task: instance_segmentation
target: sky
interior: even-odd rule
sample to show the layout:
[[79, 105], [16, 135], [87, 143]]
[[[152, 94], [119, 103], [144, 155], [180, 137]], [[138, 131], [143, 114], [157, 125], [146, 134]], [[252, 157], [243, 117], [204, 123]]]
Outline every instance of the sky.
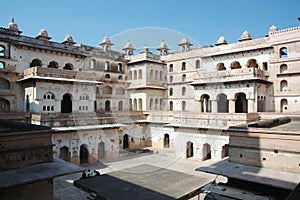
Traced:
[[223, 35], [229, 43], [237, 42], [243, 32], [247, 30], [253, 39], [264, 37], [270, 26], [275, 25], [279, 29], [283, 29], [291, 27], [300, 26], [300, 23], [297, 18], [300, 17], [300, 0], [294, 0], [182, 0], [106, 0], [53, 0], [49, 1], [27, 0], [9, 0], [0, 3], [1, 8], [0, 17], [0, 27], [6, 27], [13, 17], [16, 23], [21, 31], [23, 31], [22, 35], [36, 37], [40, 29], [45, 28], [52, 39], [50, 41], [62, 42], [67, 34], [71, 35], [75, 42], [92, 46], [98, 46], [104, 36], [108, 36], [114, 44], [112, 49], [117, 50], [121, 50], [129, 39], [135, 48], [142, 48], [145, 44], [150, 48], [156, 48], [163, 39], [166, 42], [169, 48], [174, 51], [180, 49], [177, 45], [183, 36], [189, 37], [194, 46], [214, 45], [219, 37]]

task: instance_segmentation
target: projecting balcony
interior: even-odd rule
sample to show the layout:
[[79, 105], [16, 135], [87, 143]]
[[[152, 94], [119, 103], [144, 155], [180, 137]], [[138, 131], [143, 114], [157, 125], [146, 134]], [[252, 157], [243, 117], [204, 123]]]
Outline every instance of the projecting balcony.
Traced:
[[98, 82], [97, 79], [96, 74], [92, 72], [81, 72], [69, 70], [59, 69], [53, 68], [35, 67], [31, 67], [33, 68], [26, 69], [23, 74], [24, 78], [23, 79], [35, 78], [40, 79], [45, 79], [63, 81], [85, 81]]
[[242, 68], [240, 69], [234, 69], [218, 71], [210, 72], [204, 72], [198, 73], [194, 78], [194, 82], [191, 84], [204, 84], [211, 83], [230, 82], [236, 81], [255, 80], [260, 80], [267, 81], [269, 76], [269, 72], [268, 71], [260, 70], [256, 68]]

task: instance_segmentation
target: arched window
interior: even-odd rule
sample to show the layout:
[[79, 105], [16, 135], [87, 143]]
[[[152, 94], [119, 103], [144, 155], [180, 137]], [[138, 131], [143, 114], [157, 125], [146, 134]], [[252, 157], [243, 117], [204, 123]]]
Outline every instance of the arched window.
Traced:
[[182, 76], [182, 80], [183, 82], [186, 81], [186, 74], [183, 74]]
[[173, 96], [173, 88], [170, 88], [169, 91], [169, 96]]
[[41, 67], [42, 65], [42, 61], [38, 59], [33, 59], [30, 64], [30, 67], [37, 67], [37, 66]]
[[1, 45], [0, 46], [0, 57], [5, 57], [5, 47]]
[[239, 62], [237, 61], [235, 61], [231, 63], [231, 69], [237, 69], [241, 68], [241, 66]]
[[158, 80], [158, 70], [155, 70], [155, 80]]
[[0, 69], [5, 69], [5, 63], [0, 61]]
[[118, 63], [117, 67], [117, 71], [122, 72], [123, 70], [123, 68], [122, 63]]
[[193, 156], [193, 143], [189, 141], [186, 143], [186, 158], [194, 157]]
[[110, 75], [108, 74], [106, 74], [105, 77], [105, 79], [110, 79]]
[[6, 112], [4, 113], [10, 112], [10, 102], [9, 101], [5, 99], [0, 97], [0, 113], [3, 112], [1, 113]]
[[94, 59], [93, 58], [90, 62], [90, 69], [94, 69], [96, 65], [96, 60]]
[[281, 49], [280, 47], [279, 54], [280, 58], [287, 58], [288, 56], [288, 51], [287, 47], [282, 47]]
[[143, 106], [142, 99], [140, 97], [138, 101], [139, 106], [139, 110], [142, 111], [143, 110]]
[[138, 71], [134, 70], [134, 80], [137, 80], [137, 72]]
[[286, 64], [282, 64], [281, 66], [280, 64], [280, 73], [287, 73], [288, 71], [287, 65]]
[[65, 95], [64, 93], [61, 103], [61, 112], [64, 113], [72, 113], [72, 98], [71, 94], [66, 93]]
[[280, 90], [281, 92], [288, 91], [288, 82], [286, 80], [282, 80], [280, 83]]
[[70, 63], [66, 63], [63, 69], [66, 70], [73, 70], [73, 65]]
[[105, 68], [104, 69], [105, 71], [109, 71], [110, 69], [110, 64], [107, 60], [105, 63]]
[[247, 113], [248, 111], [248, 99], [247, 101], [246, 96], [245, 94], [240, 92], [241, 93], [237, 93], [235, 96], [235, 112], [238, 113]]
[[3, 78], [0, 78], [0, 90], [9, 90], [10, 88], [10, 82], [7, 80]]
[[173, 111], [173, 101], [170, 101], [169, 107], [170, 111]]
[[196, 69], [200, 69], [200, 60], [196, 60], [195, 64], [196, 68]]
[[182, 111], [185, 111], [186, 109], [186, 101], [182, 101]]
[[119, 75], [118, 78], [118, 80], [122, 80], [123, 79], [122, 75]]
[[223, 93], [222, 93], [218, 95], [217, 98], [217, 109], [218, 113], [228, 113], [228, 103], [227, 96]]
[[181, 68], [182, 71], [186, 70], [186, 62], [182, 62], [182, 70]]
[[112, 88], [109, 86], [107, 86], [103, 88], [103, 94], [112, 94]]
[[129, 72], [129, 78], [128, 76], [129, 80], [132, 80], [132, 71]]
[[123, 109], [123, 103], [124, 102], [120, 101], [118, 103], [118, 111], [122, 111]]
[[48, 64], [48, 68], [58, 68], [58, 63], [56, 61], [52, 61]]
[[281, 112], [285, 112], [288, 108], [288, 103], [287, 99], [281, 99], [280, 104], [280, 110]]
[[151, 69], [150, 72], [150, 79], [153, 79], [154, 77], [153, 73], [153, 69]]
[[47, 94], [46, 92], [43, 96], [43, 99], [55, 99], [55, 97], [53, 93], [49, 92]]
[[169, 78], [169, 82], [172, 83], [173, 81], [173, 76], [170, 76]]
[[125, 94], [125, 90], [122, 88], [117, 88], [116, 90], [116, 94], [120, 95], [124, 95]]
[[182, 95], [183, 97], [186, 93], [186, 87], [182, 87]]
[[160, 81], [164, 80], [163, 79], [163, 73], [164, 72], [160, 71]]
[[108, 99], [105, 103], [105, 111], [107, 112], [111, 111], [111, 106], [109, 105], [111, 105], [109, 100]]
[[220, 62], [222, 63], [218, 63], [217, 66], [217, 70], [219, 71], [226, 70], [226, 68], [224, 64], [225, 63]]
[[169, 67], [169, 72], [173, 72], [173, 64], [170, 64]]
[[258, 68], [258, 65], [256, 60], [255, 59], [252, 59], [248, 60], [247, 64], [248, 68]]
[[142, 71], [143, 70], [139, 69], [139, 79], [142, 79]]
[[200, 106], [201, 112], [211, 112], [211, 103], [210, 96], [207, 94], [203, 94], [200, 98]]

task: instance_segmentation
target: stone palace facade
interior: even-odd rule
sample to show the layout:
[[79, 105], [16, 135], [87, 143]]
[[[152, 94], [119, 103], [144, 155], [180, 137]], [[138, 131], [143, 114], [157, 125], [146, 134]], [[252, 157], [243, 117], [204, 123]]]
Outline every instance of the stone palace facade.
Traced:
[[237, 42], [228, 44], [222, 35], [214, 45], [193, 48], [188, 38], [184, 37], [179, 44], [180, 51], [171, 53], [163, 40], [157, 49], [158, 54], [151, 53], [146, 46], [139, 53], [135, 53], [134, 48], [129, 41], [124, 47], [124, 52], [118, 52], [111, 49], [112, 44], [109, 38], [105, 37], [98, 47], [76, 44], [71, 36], [67, 35], [63, 42], [52, 42], [45, 29], [40, 30], [36, 37], [23, 36], [13, 20], [6, 28], [0, 28], [0, 118], [11, 118], [52, 127], [52, 139], [54, 155], [71, 162], [78, 164], [94, 162], [98, 160], [118, 158], [124, 149], [137, 149], [145, 147], [159, 148], [168, 148], [179, 157], [199, 160], [220, 159], [228, 155], [228, 147], [229, 135], [224, 131], [227, 127], [259, 120], [264, 113], [273, 114], [299, 113], [300, 107], [300, 27], [279, 30], [273, 25], [264, 37], [253, 40], [246, 30]]

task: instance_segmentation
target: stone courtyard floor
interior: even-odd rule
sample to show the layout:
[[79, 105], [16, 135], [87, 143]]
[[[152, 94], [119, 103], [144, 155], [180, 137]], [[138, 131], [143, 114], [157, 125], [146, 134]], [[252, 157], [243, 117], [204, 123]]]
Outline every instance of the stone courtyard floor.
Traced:
[[[167, 149], [163, 149], [153, 154], [148, 153], [134, 154], [130, 152], [122, 152], [123, 157], [115, 160], [105, 161], [105, 160], [100, 163], [83, 165], [84, 169], [98, 170], [101, 174], [107, 174], [110, 176], [101, 176], [101, 180], [108, 183], [114, 180], [110, 177], [129, 179], [128, 183], [141, 186], [142, 185], [151, 191], [155, 191], [159, 194], [164, 193], [166, 199], [175, 199], [178, 197], [185, 195], [186, 192], [194, 190], [203, 186], [207, 183], [213, 181], [216, 177], [216, 175], [201, 172], [194, 170], [201, 166], [205, 166], [215, 163], [211, 161], [207, 161], [203, 162], [190, 159], [184, 159], [175, 157], [171, 151]], [[78, 180], [81, 176], [81, 172], [60, 177], [54, 179], [54, 199], [57, 200], [63, 199], [74, 200], [86, 199], [90, 194], [74, 186], [73, 185], [74, 180]], [[98, 188], [98, 192], [107, 192], [111, 193], [111, 198], [117, 192], [111, 187], [102, 188], [102, 190]], [[171, 185], [170, 189], [166, 189], [168, 182], [167, 180], [171, 181], [174, 187]], [[193, 200], [200, 199], [197, 196], [192, 198]], [[186, 178], [185, 182], [178, 181], [185, 178]], [[155, 176], [150, 176], [151, 172]], [[90, 186], [94, 186], [91, 181]], [[129, 195], [126, 199], [131, 199]], [[126, 175], [131, 173], [130, 177]]]

